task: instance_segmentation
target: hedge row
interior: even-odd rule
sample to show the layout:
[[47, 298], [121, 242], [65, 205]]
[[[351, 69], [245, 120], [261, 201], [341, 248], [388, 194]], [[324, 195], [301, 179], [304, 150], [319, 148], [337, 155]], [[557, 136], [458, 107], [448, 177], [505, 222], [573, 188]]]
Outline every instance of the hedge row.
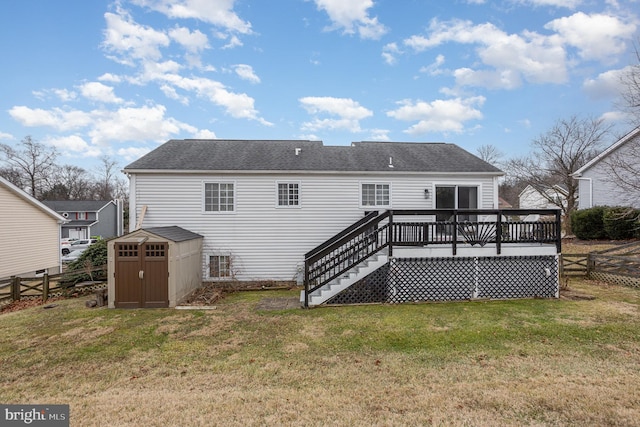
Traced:
[[585, 240], [609, 239], [616, 240], [624, 240], [636, 237], [640, 237], [640, 210], [627, 207], [618, 207], [599, 206], [593, 208], [575, 211], [571, 215], [571, 220], [572, 230], [577, 238]]

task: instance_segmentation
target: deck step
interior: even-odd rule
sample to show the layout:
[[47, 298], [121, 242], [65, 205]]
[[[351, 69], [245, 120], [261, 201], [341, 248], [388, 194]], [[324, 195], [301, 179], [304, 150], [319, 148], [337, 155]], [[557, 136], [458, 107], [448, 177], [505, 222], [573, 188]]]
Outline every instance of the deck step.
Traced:
[[[310, 307], [322, 304], [373, 272], [388, 263], [389, 258], [386, 254], [378, 253], [355, 266], [345, 274], [335, 279], [318, 289], [309, 294], [308, 303]], [[300, 297], [301, 304], [304, 306], [305, 298], [305, 291], [303, 290]]]

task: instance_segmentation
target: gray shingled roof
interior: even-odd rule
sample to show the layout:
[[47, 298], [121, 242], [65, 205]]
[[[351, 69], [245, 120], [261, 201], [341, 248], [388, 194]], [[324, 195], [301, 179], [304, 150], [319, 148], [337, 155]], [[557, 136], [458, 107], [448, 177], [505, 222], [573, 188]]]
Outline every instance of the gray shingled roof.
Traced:
[[43, 201], [41, 202], [51, 209], [57, 212], [91, 212], [98, 211], [111, 201], [99, 201], [71, 200], [64, 200], [62, 201]]
[[204, 236], [198, 234], [182, 228], [178, 226], [166, 226], [164, 227], [158, 227], [144, 228], [145, 231], [152, 233], [160, 237], [162, 237], [175, 242], [179, 242], [201, 238]]
[[[500, 170], [454, 144], [442, 143], [359, 142], [355, 142], [350, 146], [326, 146], [320, 141], [287, 140], [171, 140], [125, 167], [126, 172], [146, 170], [203, 171], [337, 171], [368, 172], [372, 171], [423, 172], [483, 172], [501, 174]], [[394, 168], [388, 167], [391, 157]], [[296, 148], [301, 149], [296, 156]]]

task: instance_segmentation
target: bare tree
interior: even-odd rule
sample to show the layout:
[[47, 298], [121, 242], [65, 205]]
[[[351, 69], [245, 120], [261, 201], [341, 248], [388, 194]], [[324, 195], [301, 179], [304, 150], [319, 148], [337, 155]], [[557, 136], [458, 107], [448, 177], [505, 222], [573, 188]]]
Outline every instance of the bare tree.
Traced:
[[118, 162], [105, 155], [100, 157], [101, 164], [97, 176], [95, 188], [95, 197], [99, 200], [110, 200], [116, 197], [115, 195], [116, 189], [116, 185], [114, 181], [116, 177]]
[[58, 153], [54, 147], [48, 147], [33, 140], [30, 136], [26, 136], [19, 145], [21, 149], [17, 149], [5, 144], [0, 144], [0, 152], [3, 156], [4, 163], [12, 170], [19, 172], [22, 177], [22, 187], [26, 187], [33, 197], [37, 197], [45, 190], [52, 172], [55, 168], [55, 163]]
[[504, 156], [504, 153], [498, 149], [498, 148], [491, 144], [485, 144], [478, 147], [476, 151], [479, 157], [483, 160], [491, 164], [499, 164]]
[[[522, 181], [534, 188], [548, 202], [557, 206], [562, 210], [566, 232], [571, 235], [570, 213], [577, 209], [578, 183], [571, 175], [601, 151], [605, 137], [609, 132], [610, 126], [605, 125], [601, 119], [572, 117], [558, 120], [550, 130], [540, 136], [532, 142], [533, 151], [528, 156], [510, 160], [507, 164], [507, 169], [513, 177]], [[559, 201], [556, 193], [545, 191], [557, 185], [561, 186], [567, 193], [566, 202]]]
[[636, 126], [640, 123], [640, 50], [636, 44], [635, 51], [636, 63], [628, 68], [626, 72], [621, 75], [622, 90], [621, 95], [623, 103], [621, 106], [624, 110], [628, 112], [632, 118], [633, 122]]
[[52, 177], [52, 185], [48, 191], [44, 192], [41, 196], [43, 200], [86, 200], [92, 198], [92, 191], [94, 184], [84, 169], [77, 166], [69, 165], [65, 165], [57, 168]]

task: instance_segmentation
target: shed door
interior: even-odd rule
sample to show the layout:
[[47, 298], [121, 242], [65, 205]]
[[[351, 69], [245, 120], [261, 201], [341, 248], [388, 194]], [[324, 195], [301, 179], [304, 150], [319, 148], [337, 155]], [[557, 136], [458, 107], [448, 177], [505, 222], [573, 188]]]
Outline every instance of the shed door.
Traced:
[[168, 243], [147, 243], [140, 245], [136, 243], [116, 243], [115, 302], [116, 308], [141, 308], [168, 307]]

